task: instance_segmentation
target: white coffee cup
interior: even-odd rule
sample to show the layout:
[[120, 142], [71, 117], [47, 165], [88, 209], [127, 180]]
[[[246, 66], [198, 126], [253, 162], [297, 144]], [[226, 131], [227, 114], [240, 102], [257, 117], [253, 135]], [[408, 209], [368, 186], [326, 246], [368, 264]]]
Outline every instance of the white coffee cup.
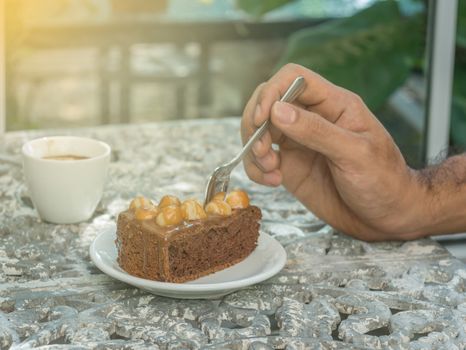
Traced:
[[100, 141], [88, 138], [69, 136], [54, 136], [41, 138], [30, 141], [23, 145], [22, 151], [23, 155], [23, 168], [26, 181], [32, 201], [42, 219], [54, 223], [75, 223], [87, 220], [92, 216], [102, 196], [111, 152], [110, 146]]

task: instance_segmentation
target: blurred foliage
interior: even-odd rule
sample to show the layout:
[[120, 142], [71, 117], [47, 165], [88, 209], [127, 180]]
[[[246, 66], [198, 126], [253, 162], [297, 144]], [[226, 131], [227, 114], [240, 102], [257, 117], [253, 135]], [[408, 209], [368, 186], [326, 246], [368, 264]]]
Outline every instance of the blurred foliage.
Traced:
[[[287, 48], [279, 63], [278, 68], [289, 62], [298, 63], [315, 71], [335, 83], [359, 94], [371, 109], [377, 109], [381, 107], [395, 90], [403, 84], [413, 67], [419, 66], [423, 54], [422, 45], [425, 34], [422, 15], [403, 16], [400, 12], [398, 1], [378, 1], [368, 8], [350, 17], [330, 21], [320, 25], [304, 29], [293, 34], [289, 39]], [[293, 0], [269, 0], [263, 1], [237, 0], [238, 6], [252, 15], [259, 16]]]
[[[278, 68], [288, 62], [294, 62], [314, 70], [333, 82], [357, 93], [364, 99], [370, 108], [375, 110], [381, 107], [390, 95], [403, 84], [411, 70], [421, 68], [424, 64], [422, 46], [425, 35], [422, 15], [402, 16], [398, 7], [404, 3], [393, 1], [378, 1], [368, 8], [351, 17], [336, 20], [299, 31], [291, 36], [285, 53], [279, 63]], [[451, 144], [466, 151], [466, 0], [460, 0], [458, 4], [458, 12], [455, 67], [451, 121]], [[262, 1], [244, 0], [237, 0], [240, 7], [254, 16], [259, 16], [294, 0], [266, 0]]]
[[[425, 63], [424, 58], [426, 18], [426, 0], [377, 0], [369, 7], [352, 16], [328, 21], [322, 24], [304, 29], [290, 36], [286, 50], [276, 68], [277, 69], [289, 62], [297, 63], [314, 70], [333, 82], [359, 94], [370, 108], [377, 111], [378, 117], [390, 131], [411, 166], [419, 167], [424, 163], [421, 148], [422, 137], [415, 128], [411, 128], [407, 123], [400, 126], [398, 118], [393, 118], [393, 112], [386, 103], [391, 94], [401, 87], [411, 72], [423, 70]], [[294, 0], [287, 1], [265, 0], [261, 1], [249, 0], [236, 0], [242, 4], [242, 8], [255, 16], [264, 13], [265, 9], [275, 9], [279, 3], [291, 2]], [[332, 0], [338, 2], [344, 0]]]
[[317, 72], [333, 82], [359, 94], [371, 109], [379, 109], [391, 94], [403, 84], [416, 61], [422, 54], [422, 41], [424, 36], [421, 16], [414, 16], [406, 17], [401, 15], [397, 3], [393, 1], [375, 2], [375, 4], [351, 17], [331, 21], [316, 27], [305, 29], [293, 34], [290, 38], [287, 49], [279, 65], [289, 62], [297, 63], [307, 67]]
[[463, 48], [463, 49], [466, 48], [466, 2], [463, 0], [458, 2], [458, 12], [457, 33], [457, 45]]
[[451, 141], [456, 148], [461, 148], [466, 151], [466, 1], [463, 0], [458, 2], [458, 11], [457, 32], [455, 66], [453, 92], [452, 113], [451, 122]]

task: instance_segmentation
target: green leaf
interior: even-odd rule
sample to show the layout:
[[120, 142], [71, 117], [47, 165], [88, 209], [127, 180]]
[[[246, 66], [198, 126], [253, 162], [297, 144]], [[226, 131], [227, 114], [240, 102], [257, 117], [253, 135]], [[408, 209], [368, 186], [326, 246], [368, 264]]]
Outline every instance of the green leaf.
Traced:
[[400, 14], [396, 2], [392, 1], [379, 2], [351, 17], [328, 22], [316, 27], [308, 28], [291, 35], [286, 51], [279, 64], [281, 66], [288, 62], [298, 63], [317, 72], [336, 84], [358, 93], [373, 110], [379, 108], [386, 100], [406, 79], [414, 62], [420, 57], [422, 50], [421, 42], [423, 37], [421, 17], [404, 17]]
[[258, 18], [266, 13], [271, 11], [295, 0], [236, 0], [236, 6], [254, 17]]
[[462, 96], [458, 95], [453, 96], [451, 117], [450, 134], [451, 140], [454, 145], [459, 146], [466, 149], [466, 98]]
[[466, 149], [466, 53], [466, 1], [458, 1], [458, 11], [456, 47], [453, 92], [451, 116], [450, 135], [451, 142], [455, 145]]
[[455, 66], [454, 76], [453, 95], [450, 132], [451, 140], [453, 144], [466, 148], [466, 64], [458, 62]]
[[458, 46], [463, 47], [461, 48], [466, 49], [466, 1], [462, 0], [463, 1], [459, 1], [458, 8], [457, 32], [457, 38], [456, 42]]

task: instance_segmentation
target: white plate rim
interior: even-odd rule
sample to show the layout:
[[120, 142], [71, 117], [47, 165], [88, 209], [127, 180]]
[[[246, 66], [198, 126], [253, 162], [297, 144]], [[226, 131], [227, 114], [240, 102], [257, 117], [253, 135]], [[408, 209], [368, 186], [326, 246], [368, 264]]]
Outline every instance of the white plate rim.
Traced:
[[[261, 241], [265, 240], [266, 242], [261, 244], [271, 244], [276, 251], [278, 257], [273, 265], [268, 269], [257, 274], [241, 279], [226, 282], [194, 284], [188, 283], [176, 283], [155, 281], [133, 276], [122, 270], [119, 270], [107, 264], [104, 259], [99, 254], [100, 250], [97, 247], [100, 240], [104, 239], [104, 235], [113, 235], [116, 239], [115, 226], [108, 228], [96, 236], [89, 248], [90, 257], [96, 266], [104, 273], [116, 279], [134, 286], [147, 290], [159, 290], [165, 292], [219, 292], [227, 290], [238, 289], [261, 282], [273, 276], [283, 269], [286, 263], [287, 257], [286, 251], [283, 247], [275, 238], [260, 230]], [[246, 259], [239, 263], [244, 262]]]

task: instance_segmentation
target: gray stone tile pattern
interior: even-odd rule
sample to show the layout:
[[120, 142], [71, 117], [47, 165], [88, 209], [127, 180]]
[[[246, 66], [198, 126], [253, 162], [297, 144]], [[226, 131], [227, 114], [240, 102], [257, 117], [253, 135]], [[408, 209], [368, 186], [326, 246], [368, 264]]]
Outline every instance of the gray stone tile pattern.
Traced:
[[[177, 300], [156, 296], [117, 281], [101, 273], [90, 261], [88, 250], [91, 242], [100, 232], [114, 223], [117, 214], [139, 193], [157, 199], [168, 193], [183, 197], [201, 197], [206, 177], [215, 166], [230, 158], [239, 148], [238, 131], [239, 119], [191, 121], [125, 126], [110, 126], [92, 129], [52, 132], [56, 134], [76, 134], [99, 138], [109, 143], [114, 151], [105, 193], [97, 212], [89, 222], [73, 225], [52, 225], [39, 220], [27, 195], [19, 166], [0, 164], [0, 342], [0, 349], [349, 349], [464, 349], [466, 345], [466, 266], [433, 241], [427, 239], [410, 242], [364, 243], [338, 233], [318, 220], [283, 190], [262, 187], [249, 182], [241, 168], [232, 175], [232, 186], [246, 189], [263, 211], [263, 230], [277, 238], [286, 248], [288, 259], [286, 267], [276, 276], [258, 285], [241, 290], [217, 300]], [[7, 134], [0, 150], [5, 155], [19, 157], [22, 142], [51, 132], [20, 132]]]

